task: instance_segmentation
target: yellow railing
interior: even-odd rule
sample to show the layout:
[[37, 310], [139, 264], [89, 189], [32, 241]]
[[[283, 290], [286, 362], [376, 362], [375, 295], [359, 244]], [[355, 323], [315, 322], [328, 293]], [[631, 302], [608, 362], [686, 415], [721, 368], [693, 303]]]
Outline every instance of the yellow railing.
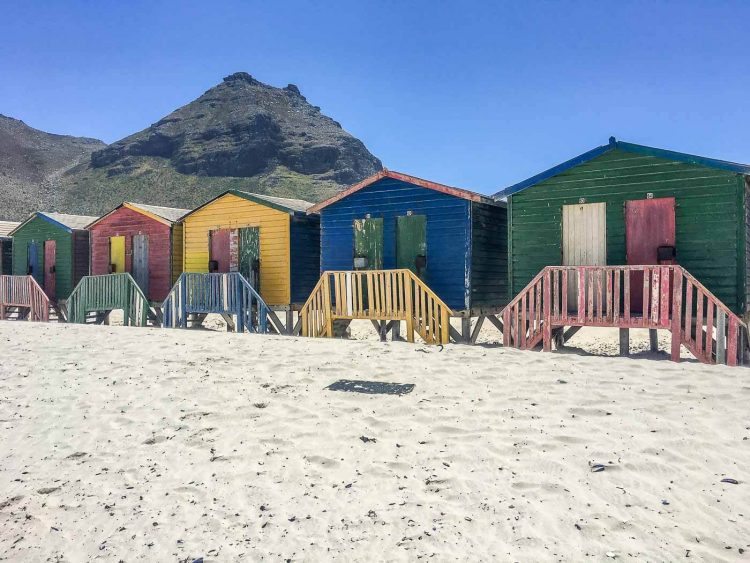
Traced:
[[449, 325], [452, 311], [426, 284], [408, 269], [397, 270], [333, 271], [324, 273], [300, 312], [302, 336], [333, 337], [333, 323], [337, 320], [355, 320], [360, 319], [376, 321], [389, 320], [406, 323], [406, 339], [413, 343], [415, 331], [426, 343], [449, 343]]

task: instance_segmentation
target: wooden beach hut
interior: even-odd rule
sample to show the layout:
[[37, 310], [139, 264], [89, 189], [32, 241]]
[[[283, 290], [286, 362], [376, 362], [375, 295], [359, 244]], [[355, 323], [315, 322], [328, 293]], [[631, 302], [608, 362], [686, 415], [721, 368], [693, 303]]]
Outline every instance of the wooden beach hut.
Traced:
[[137, 203], [125, 202], [89, 225], [91, 254], [91, 276], [129, 272], [149, 301], [161, 304], [182, 271], [182, 225], [177, 221], [190, 210], [155, 206]]
[[319, 277], [320, 240], [319, 235], [319, 216], [306, 213], [313, 204], [301, 200], [276, 197], [234, 190], [230, 190], [210, 200], [182, 217], [184, 240], [183, 270], [189, 273], [216, 273], [239, 272], [262, 297], [270, 309], [286, 311], [286, 331], [291, 330], [292, 312], [303, 304]]
[[95, 217], [46, 212], [34, 212], [10, 233], [13, 238], [13, 252], [12, 266], [14, 275], [32, 275], [53, 303], [66, 300], [75, 286], [81, 278], [89, 274], [89, 233], [85, 227], [97, 218]]
[[[516, 297], [508, 313], [525, 319], [504, 327], [510, 340], [530, 347], [538, 342], [546, 323], [538, 321], [541, 310], [548, 314], [546, 328], [551, 331], [566, 326], [610, 326], [651, 328], [654, 343], [656, 327], [673, 330], [673, 357], [678, 359], [680, 343], [686, 345], [699, 359], [714, 361], [727, 356], [730, 345], [737, 349], [737, 330], [748, 311], [748, 270], [750, 266], [750, 166], [609, 139], [609, 143], [593, 149], [495, 194], [496, 198], [508, 201], [510, 294]], [[529, 305], [535, 308], [536, 322], [528, 323]], [[623, 332], [623, 353], [627, 352], [627, 332]], [[536, 287], [542, 301], [531, 294]]]
[[9, 234], [21, 223], [8, 221], [0, 221], [0, 275], [12, 275], [12, 238]]
[[469, 318], [499, 311], [507, 301], [507, 229], [505, 204], [471, 191], [452, 187], [389, 170], [383, 170], [314, 206], [308, 211], [321, 213], [321, 270], [329, 271], [409, 270], [451, 309], [451, 313], [464, 319], [464, 340], [468, 339]]

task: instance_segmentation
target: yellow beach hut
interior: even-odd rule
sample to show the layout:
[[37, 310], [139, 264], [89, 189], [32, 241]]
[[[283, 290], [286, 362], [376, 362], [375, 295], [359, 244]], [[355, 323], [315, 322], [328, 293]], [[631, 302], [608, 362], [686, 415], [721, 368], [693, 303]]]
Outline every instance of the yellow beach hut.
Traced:
[[313, 204], [302, 200], [283, 198], [234, 190], [230, 190], [209, 201], [182, 217], [184, 233], [184, 271], [199, 273], [240, 272], [260, 294], [271, 309], [287, 311], [287, 330], [292, 320], [292, 312], [302, 306], [320, 277], [320, 250], [319, 215], [305, 213]]

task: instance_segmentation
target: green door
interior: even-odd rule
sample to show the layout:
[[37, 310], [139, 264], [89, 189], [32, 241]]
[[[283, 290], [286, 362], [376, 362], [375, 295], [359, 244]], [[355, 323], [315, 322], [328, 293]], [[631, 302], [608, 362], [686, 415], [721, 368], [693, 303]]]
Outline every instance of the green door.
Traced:
[[408, 269], [420, 276], [423, 274], [426, 267], [426, 216], [422, 215], [397, 216], [396, 233], [396, 258], [397, 268], [402, 269]]
[[239, 228], [239, 271], [258, 292], [260, 289], [260, 231], [259, 227]]
[[383, 268], [383, 218], [368, 218], [366, 219], [358, 219], [354, 221], [354, 254], [355, 262], [354, 266], [356, 270], [378, 270]]

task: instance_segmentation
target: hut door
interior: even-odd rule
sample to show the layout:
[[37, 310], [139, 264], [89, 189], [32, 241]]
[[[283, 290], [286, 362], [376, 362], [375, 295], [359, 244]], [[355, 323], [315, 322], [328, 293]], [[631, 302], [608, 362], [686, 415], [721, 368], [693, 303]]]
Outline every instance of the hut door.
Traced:
[[409, 215], [397, 217], [396, 232], [396, 267], [400, 269], [409, 269], [422, 278], [427, 265], [426, 250], [426, 215]]
[[245, 278], [256, 290], [260, 291], [260, 229], [257, 227], [239, 228], [239, 271]]
[[56, 240], [48, 240], [44, 242], [44, 288], [45, 292], [49, 298], [54, 299], [56, 294]]
[[122, 273], [126, 272], [125, 251], [125, 236], [114, 236], [110, 238], [110, 273]]
[[[564, 205], [562, 211], [562, 265], [575, 266], [589, 265], [602, 266], [606, 265], [606, 203], [593, 203], [587, 204]], [[577, 311], [578, 279], [576, 273], [570, 273], [568, 280], [568, 295], [569, 311]]]
[[383, 218], [368, 218], [366, 219], [358, 219], [354, 221], [354, 259], [355, 257], [354, 269], [359, 270], [378, 270], [383, 268]]
[[40, 243], [34, 241], [28, 242], [27, 251], [27, 275], [31, 275], [40, 286], [44, 286], [44, 279], [42, 263], [41, 247]]
[[[659, 263], [659, 247], [670, 247], [674, 249], [676, 240], [675, 211], [676, 202], [675, 198], [658, 198], [626, 201], [625, 206], [626, 261], [627, 265], [654, 265]], [[631, 311], [635, 313], [643, 313], [643, 272], [632, 272], [631, 277]]]
[[148, 299], [149, 293], [149, 270], [148, 266], [149, 258], [149, 240], [148, 235], [140, 234], [133, 236], [132, 242], [133, 246], [132, 271], [134, 280], [138, 285]]
[[210, 232], [210, 241], [209, 272], [218, 273], [226, 273], [230, 272], [230, 239], [231, 229], [218, 229]]

